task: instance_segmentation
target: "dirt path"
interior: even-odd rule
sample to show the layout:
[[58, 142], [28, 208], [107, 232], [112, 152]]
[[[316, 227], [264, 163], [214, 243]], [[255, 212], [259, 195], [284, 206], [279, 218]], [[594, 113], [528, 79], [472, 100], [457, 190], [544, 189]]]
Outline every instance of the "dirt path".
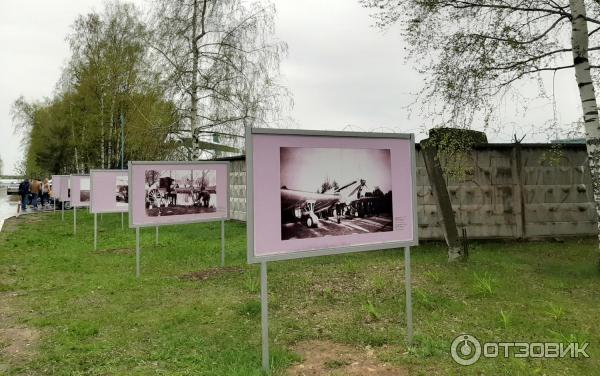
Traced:
[[[16, 304], [15, 300], [18, 299], [19, 294], [15, 292], [8, 291], [4, 292], [0, 292], [0, 374], [8, 373], [9, 370], [15, 366], [23, 364], [31, 360], [35, 354], [35, 350], [40, 338], [39, 331], [18, 323]], [[2, 284], [7, 285], [11, 285], [11, 274], [9, 268], [8, 272], [0, 270]]]
[[321, 341], [311, 341], [309, 342], [303, 342], [294, 347], [294, 351], [300, 354], [303, 360], [302, 363], [296, 365], [287, 370], [286, 376], [319, 376], [323, 375], [334, 376], [340, 375], [349, 376], [404, 376], [409, 375], [407, 370], [381, 362], [376, 358], [372, 349], [364, 348], [359, 348], [331, 342]]

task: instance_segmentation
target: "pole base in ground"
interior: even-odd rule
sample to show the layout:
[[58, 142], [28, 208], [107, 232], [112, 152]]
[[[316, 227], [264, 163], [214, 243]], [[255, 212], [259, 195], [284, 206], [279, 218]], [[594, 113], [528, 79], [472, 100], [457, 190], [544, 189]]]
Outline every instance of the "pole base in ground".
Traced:
[[224, 222], [222, 219], [221, 224], [221, 267], [224, 267], [225, 265], [225, 235]]
[[267, 263], [262, 261], [261, 266], [261, 314], [262, 336], [262, 367], [266, 372], [270, 372], [269, 351], [269, 338], [268, 334], [269, 330], [268, 313], [268, 301], [267, 278]]
[[140, 278], [140, 228], [136, 226], [136, 278]]
[[73, 207], [73, 235], [76, 235], [76, 221], [77, 207]]
[[413, 332], [412, 309], [412, 300], [411, 277], [411, 268], [410, 251], [410, 247], [404, 247], [405, 276], [405, 280], [406, 302], [406, 311], [407, 333], [407, 343], [412, 346], [413, 338]]
[[98, 234], [97, 227], [97, 215], [98, 214], [94, 213], [94, 249], [96, 252], [97, 248], [97, 232]]

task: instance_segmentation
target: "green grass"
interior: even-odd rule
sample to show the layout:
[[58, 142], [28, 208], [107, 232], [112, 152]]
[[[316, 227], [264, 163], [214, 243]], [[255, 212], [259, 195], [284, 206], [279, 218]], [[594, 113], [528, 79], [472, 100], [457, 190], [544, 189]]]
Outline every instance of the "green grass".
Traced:
[[[592, 239], [562, 243], [473, 243], [468, 264], [448, 265], [442, 245], [426, 244], [413, 249], [413, 285], [415, 345], [405, 346], [405, 302], [403, 255], [401, 249], [269, 263], [270, 330], [272, 363], [276, 374], [280, 374], [300, 358], [291, 350], [296, 341], [324, 340], [360, 346], [371, 346], [379, 360], [406, 368], [413, 374], [467, 374], [546, 375], [600, 374], [600, 326], [595, 321], [600, 311], [600, 277], [596, 269], [597, 242]], [[141, 280], [135, 280], [134, 230], [120, 229], [120, 215], [104, 215], [100, 225], [98, 252], [92, 250], [92, 215], [78, 211], [78, 236], [72, 236], [72, 214], [67, 212], [63, 223], [58, 215], [27, 216], [6, 222], [0, 237], [0, 297], [13, 312], [14, 324], [40, 330], [41, 338], [30, 361], [21, 362], [6, 370], [7, 374], [68, 375], [260, 375], [260, 290], [258, 266], [246, 264], [245, 225], [237, 222], [226, 222], [226, 264], [235, 268], [197, 282], [179, 278], [188, 273], [216, 267], [220, 264], [220, 223], [160, 227], [160, 246], [154, 246], [154, 229], [142, 229]], [[483, 359], [468, 368], [455, 364], [448, 353], [452, 340], [463, 331], [485, 341], [589, 341], [589, 359]]]

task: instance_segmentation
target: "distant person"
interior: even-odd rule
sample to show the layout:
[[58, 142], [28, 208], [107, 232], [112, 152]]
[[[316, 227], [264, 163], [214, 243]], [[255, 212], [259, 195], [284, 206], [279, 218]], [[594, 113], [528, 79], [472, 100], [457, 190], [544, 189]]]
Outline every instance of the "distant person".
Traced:
[[30, 190], [32, 194], [32, 205], [35, 210], [39, 209], [38, 208], [38, 202], [40, 198], [42, 191], [42, 183], [40, 180], [34, 179], [31, 183]]
[[21, 210], [26, 212], [28, 203], [28, 198], [30, 191], [30, 184], [27, 178], [25, 178], [19, 185], [19, 194], [21, 198]]
[[50, 200], [50, 186], [48, 178], [45, 178], [42, 187], [42, 193], [41, 204], [43, 208], [45, 206], [43, 205], [49, 206]]

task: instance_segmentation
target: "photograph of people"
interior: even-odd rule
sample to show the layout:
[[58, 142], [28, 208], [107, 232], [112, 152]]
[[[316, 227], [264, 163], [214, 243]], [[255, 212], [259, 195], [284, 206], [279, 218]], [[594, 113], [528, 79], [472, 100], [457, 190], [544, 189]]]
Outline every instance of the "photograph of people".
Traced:
[[145, 171], [145, 189], [146, 195], [145, 208], [147, 216], [166, 216], [216, 212], [217, 204], [216, 170], [153, 170]]

